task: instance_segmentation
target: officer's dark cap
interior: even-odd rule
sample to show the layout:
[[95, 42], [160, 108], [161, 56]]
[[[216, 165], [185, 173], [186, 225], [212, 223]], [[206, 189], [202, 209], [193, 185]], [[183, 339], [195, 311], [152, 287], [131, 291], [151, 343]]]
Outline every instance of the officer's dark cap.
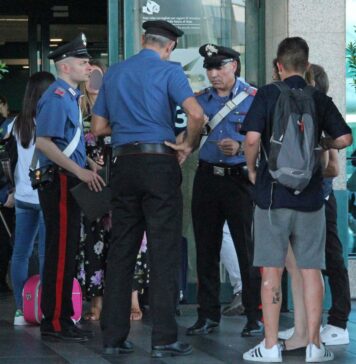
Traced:
[[69, 57], [82, 58], [91, 58], [88, 52], [86, 47], [87, 43], [86, 38], [84, 33], [78, 34], [78, 36], [68, 43], [65, 44], [58, 47], [48, 55], [47, 59], [53, 59], [54, 62], [57, 62], [61, 60]]
[[145, 29], [145, 34], [149, 34], [158, 35], [165, 37], [176, 42], [178, 37], [181, 37], [184, 33], [183, 31], [176, 27], [172, 24], [166, 21], [160, 20], [157, 20], [153, 21], [147, 21], [142, 24], [143, 29]]
[[203, 66], [205, 68], [215, 68], [223, 66], [223, 65], [232, 61], [239, 61], [240, 53], [230, 48], [216, 45], [208, 43], [201, 46], [199, 50], [200, 55], [204, 57], [204, 61]]

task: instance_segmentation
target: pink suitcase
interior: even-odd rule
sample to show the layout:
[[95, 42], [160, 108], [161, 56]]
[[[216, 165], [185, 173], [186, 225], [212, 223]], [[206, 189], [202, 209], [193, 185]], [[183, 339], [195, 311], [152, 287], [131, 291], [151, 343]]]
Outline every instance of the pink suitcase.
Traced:
[[[42, 318], [41, 303], [41, 292], [42, 292], [39, 275], [34, 275], [28, 279], [24, 286], [22, 295], [23, 297], [23, 309], [24, 317], [26, 321], [32, 324], [39, 324]], [[82, 293], [80, 285], [77, 279], [74, 278], [73, 283], [72, 299], [74, 314], [72, 317], [73, 321], [77, 322], [80, 320], [82, 313]]]

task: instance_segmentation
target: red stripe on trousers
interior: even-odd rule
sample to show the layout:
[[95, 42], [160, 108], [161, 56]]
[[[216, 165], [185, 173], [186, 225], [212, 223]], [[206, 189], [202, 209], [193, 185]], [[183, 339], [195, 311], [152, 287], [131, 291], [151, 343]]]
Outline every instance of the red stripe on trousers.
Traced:
[[56, 282], [56, 286], [55, 307], [54, 314], [52, 322], [54, 331], [61, 331], [61, 327], [60, 318], [62, 307], [64, 273], [66, 253], [67, 235], [67, 176], [60, 174], [60, 193], [59, 216], [59, 234], [58, 257], [57, 265]]

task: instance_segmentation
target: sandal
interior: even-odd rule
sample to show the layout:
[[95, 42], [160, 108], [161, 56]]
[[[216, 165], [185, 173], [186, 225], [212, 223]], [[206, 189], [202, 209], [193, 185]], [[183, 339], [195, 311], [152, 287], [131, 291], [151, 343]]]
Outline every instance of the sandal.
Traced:
[[288, 340], [283, 339], [279, 339], [278, 342], [280, 346], [281, 350], [285, 354], [298, 354], [302, 352], [305, 352], [306, 346], [304, 346], [292, 349], [287, 349], [286, 345], [286, 341]]
[[86, 312], [83, 317], [85, 321], [96, 321], [100, 320], [101, 309], [98, 307], [91, 307], [89, 312]]

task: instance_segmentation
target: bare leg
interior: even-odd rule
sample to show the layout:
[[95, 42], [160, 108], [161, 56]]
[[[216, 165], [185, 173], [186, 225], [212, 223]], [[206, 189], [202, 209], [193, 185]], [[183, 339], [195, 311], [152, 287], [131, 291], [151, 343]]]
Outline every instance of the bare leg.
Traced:
[[307, 321], [308, 333], [308, 343], [313, 343], [319, 347], [320, 345], [320, 326], [322, 311], [322, 305], [324, 293], [324, 284], [320, 269], [301, 269], [302, 274], [304, 283], [304, 300], [305, 304]]
[[262, 278], [261, 295], [265, 329], [265, 347], [268, 349], [274, 346], [278, 341], [278, 336], [279, 318], [282, 298], [281, 281], [282, 274], [284, 268], [264, 267], [263, 269]]
[[304, 303], [303, 278], [301, 272], [297, 266], [294, 254], [290, 244], [289, 244], [288, 248], [288, 252], [286, 260], [286, 268], [291, 277], [292, 291], [293, 295], [294, 313], [294, 332], [291, 338], [285, 342], [286, 348], [288, 350], [292, 350], [298, 348], [307, 346], [307, 336], [308, 338], [307, 329], [307, 321], [305, 308]]
[[100, 318], [102, 307], [102, 296], [95, 296], [91, 298], [90, 312], [88, 312], [84, 315], [84, 319], [86, 320], [95, 321], [99, 320]]
[[130, 320], [141, 320], [142, 318], [142, 311], [141, 311], [138, 299], [138, 292], [139, 291], [135, 290], [132, 292], [131, 307], [131, 311]]

